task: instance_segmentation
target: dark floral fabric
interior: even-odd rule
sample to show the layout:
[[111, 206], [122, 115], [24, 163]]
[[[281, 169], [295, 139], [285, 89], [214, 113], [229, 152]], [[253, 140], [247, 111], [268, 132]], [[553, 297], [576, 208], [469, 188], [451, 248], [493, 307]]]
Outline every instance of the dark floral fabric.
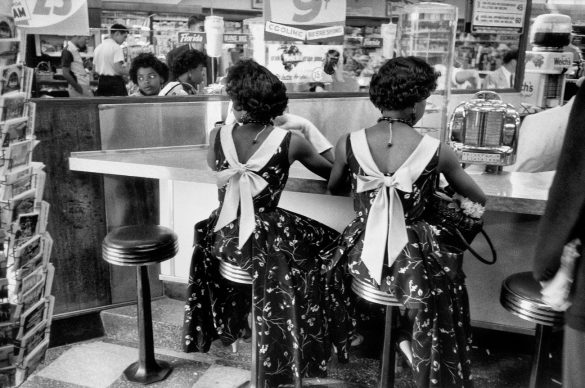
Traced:
[[425, 204], [434, 191], [437, 181], [439, 148], [415, 183], [411, 193], [398, 191], [404, 210], [409, 242], [391, 267], [384, 265], [381, 285], [377, 284], [369, 275], [368, 270], [361, 259], [366, 224], [370, 207], [376, 195], [376, 190], [356, 193], [356, 175], [365, 175], [354, 155], [349, 138], [347, 144], [347, 156], [356, 216], [345, 229], [335, 250], [330, 252], [335, 262], [344, 267], [353, 276], [371, 284], [388, 293], [394, 293], [404, 306], [411, 310], [408, 315], [415, 318], [405, 332], [411, 332], [413, 358], [413, 374], [418, 387], [471, 387], [469, 350], [471, 345], [468, 298], [463, 275], [456, 261], [444, 253], [438, 239], [439, 228], [432, 226], [423, 219]]
[[[282, 383], [301, 381], [302, 377], [325, 377], [332, 344], [336, 347], [340, 361], [347, 361], [348, 340], [351, 327], [347, 318], [346, 305], [349, 301], [348, 291], [343, 286], [339, 269], [330, 270], [331, 265], [319, 256], [320, 249], [331, 244], [338, 235], [335, 231], [311, 219], [277, 207], [281, 193], [286, 183], [289, 169], [288, 152], [291, 134], [288, 133], [267, 164], [258, 172], [268, 183], [267, 187], [254, 197], [255, 219], [255, 231], [242, 249], [238, 249], [239, 218], [218, 231], [213, 232], [223, 201], [226, 189], [219, 189], [220, 207], [207, 219], [196, 224], [195, 247], [191, 264], [185, 313], [183, 347], [185, 352], [208, 351], [213, 340], [219, 337], [225, 345], [232, 343], [247, 330], [247, 315], [251, 308], [251, 286], [235, 284], [225, 279], [219, 273], [220, 259], [245, 269], [253, 277], [255, 322], [257, 332], [258, 362], [258, 374], [267, 387], [275, 387]], [[228, 168], [218, 134], [215, 149], [217, 170]]]

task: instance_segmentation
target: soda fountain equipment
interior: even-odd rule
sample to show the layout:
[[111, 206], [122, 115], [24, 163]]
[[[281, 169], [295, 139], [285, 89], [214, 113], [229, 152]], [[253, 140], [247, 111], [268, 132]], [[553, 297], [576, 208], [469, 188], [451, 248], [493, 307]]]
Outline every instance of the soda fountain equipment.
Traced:
[[530, 42], [533, 50], [526, 52], [525, 61], [525, 73], [521, 93], [523, 97], [523, 102], [541, 108], [551, 108], [562, 104], [565, 84], [565, 72], [573, 65], [573, 52], [563, 52], [563, 47], [569, 46], [572, 26], [570, 16], [559, 14], [544, 14], [535, 18], [530, 33]]

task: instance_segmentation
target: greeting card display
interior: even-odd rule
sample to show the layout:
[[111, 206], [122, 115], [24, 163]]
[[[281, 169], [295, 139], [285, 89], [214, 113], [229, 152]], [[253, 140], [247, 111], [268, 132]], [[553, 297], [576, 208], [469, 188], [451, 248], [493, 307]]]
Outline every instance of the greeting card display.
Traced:
[[53, 240], [46, 231], [50, 205], [42, 200], [46, 177], [43, 163], [32, 162], [33, 149], [37, 144], [34, 134], [35, 110], [27, 101], [30, 97], [35, 71], [19, 62], [20, 37], [12, 16], [0, 15], [0, 82], [0, 388], [20, 385], [35, 369], [44, 357], [48, 345], [54, 302], [54, 298], [50, 294], [55, 270], [50, 261]]

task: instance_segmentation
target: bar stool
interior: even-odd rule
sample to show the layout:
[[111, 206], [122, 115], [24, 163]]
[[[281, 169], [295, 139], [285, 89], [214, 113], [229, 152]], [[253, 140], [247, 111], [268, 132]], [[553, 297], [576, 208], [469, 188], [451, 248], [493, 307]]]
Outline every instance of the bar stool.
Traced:
[[531, 388], [539, 387], [544, 373], [546, 357], [550, 342], [550, 337], [553, 327], [562, 326], [564, 321], [563, 316], [563, 312], [553, 310], [542, 301], [540, 292], [541, 288], [540, 284], [534, 279], [531, 272], [522, 272], [511, 275], [503, 281], [501, 290], [500, 299], [501, 305], [513, 314], [528, 321], [536, 323], [536, 340], [532, 363], [529, 386]]
[[384, 334], [382, 355], [381, 357], [380, 376], [378, 388], [390, 388], [394, 386], [395, 373], [396, 331], [392, 329], [395, 323], [395, 317], [399, 312], [398, 307], [402, 305], [398, 300], [395, 295], [381, 291], [372, 285], [354, 277], [351, 286], [352, 291], [357, 295], [370, 302], [386, 306]]
[[147, 384], [164, 380], [173, 369], [167, 362], [155, 360], [154, 350], [148, 265], [158, 263], [174, 257], [178, 250], [178, 244], [177, 235], [170, 229], [155, 225], [131, 225], [117, 228], [108, 233], [102, 244], [102, 258], [111, 264], [123, 266], [137, 266], [137, 316], [139, 343], [139, 360], [126, 368], [124, 374], [129, 381]]
[[[253, 280], [249, 273], [242, 268], [220, 259], [219, 270], [220, 274], [226, 279], [236, 283], [253, 285]], [[258, 363], [258, 354], [256, 334], [256, 323], [254, 310], [254, 289], [252, 286], [252, 307], [251, 314], [252, 346], [251, 379], [248, 388], [259, 388], [263, 386], [262, 382], [258, 381], [257, 365]]]

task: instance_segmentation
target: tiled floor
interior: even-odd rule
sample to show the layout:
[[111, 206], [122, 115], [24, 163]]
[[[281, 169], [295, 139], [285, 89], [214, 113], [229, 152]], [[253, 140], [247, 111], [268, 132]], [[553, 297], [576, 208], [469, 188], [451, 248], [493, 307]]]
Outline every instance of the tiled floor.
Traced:
[[[139, 387], [143, 385], [127, 381], [123, 374], [124, 369], [138, 358], [137, 348], [130, 344], [114, 343], [105, 337], [95, 340], [52, 348], [48, 352], [44, 362], [38, 369], [21, 387], [25, 388], [42, 387], [67, 388], [89, 387], [96, 388], [116, 388]], [[168, 379], [148, 386], [155, 388], [163, 387], [218, 388], [235, 388], [247, 380], [249, 373], [247, 362], [234, 358], [219, 357], [206, 354], [194, 353], [189, 354], [165, 349], [156, 349], [156, 358], [169, 362], [174, 368]], [[530, 355], [523, 350], [515, 353], [503, 352], [494, 347], [494, 351], [477, 347], [474, 351], [474, 375], [476, 388], [519, 388], [527, 386], [530, 364]], [[313, 379], [303, 383], [307, 386], [329, 388], [362, 388], [375, 386], [378, 364], [376, 360], [354, 357], [349, 364], [338, 365], [333, 361], [330, 366], [329, 379]], [[411, 387], [408, 370], [399, 369], [395, 387]], [[546, 387], [561, 387], [552, 379]], [[525, 346], [526, 338], [519, 338], [519, 347]]]

